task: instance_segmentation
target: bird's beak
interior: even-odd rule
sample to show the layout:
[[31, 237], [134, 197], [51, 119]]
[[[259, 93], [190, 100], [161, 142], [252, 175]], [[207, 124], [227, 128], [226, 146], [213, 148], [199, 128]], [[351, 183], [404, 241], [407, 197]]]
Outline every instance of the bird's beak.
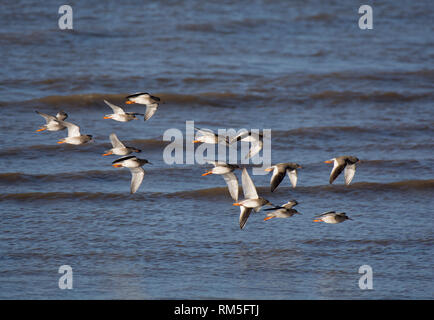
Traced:
[[110, 119], [112, 118], [108, 116], [104, 116], [103, 119]]
[[112, 166], [118, 168], [123, 166], [120, 164], [112, 164]]
[[270, 172], [268, 171], [273, 171], [273, 168], [266, 168], [264, 171]]
[[200, 143], [200, 141], [198, 140], [194, 140], [193, 143]]
[[129, 100], [128, 100], [124, 103], [129, 104], [133, 104], [136, 102]]
[[104, 154], [103, 155], [103, 156], [107, 156], [113, 154], [112, 152], [108, 152]]
[[328, 161], [324, 161], [324, 163], [333, 163], [333, 161], [331, 160], [326, 160]]
[[65, 143], [65, 141], [59, 141], [56, 143], [60, 144]]
[[239, 203], [233, 203], [233, 206], [241, 206], [241, 204]]
[[209, 171], [203, 174], [202, 175], [202, 176], [206, 176], [212, 174], [212, 171]]

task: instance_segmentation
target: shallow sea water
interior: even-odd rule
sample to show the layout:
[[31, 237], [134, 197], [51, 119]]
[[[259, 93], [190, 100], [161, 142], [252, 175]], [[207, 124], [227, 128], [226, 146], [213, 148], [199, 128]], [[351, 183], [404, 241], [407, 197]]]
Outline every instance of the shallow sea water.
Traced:
[[[1, 142], [0, 201], [2, 220], [0, 231], [0, 299], [433, 299], [433, 205], [434, 183], [433, 130], [434, 65], [433, 11], [430, 1], [411, 3], [388, 1], [374, 5], [374, 30], [358, 29], [358, 2], [286, 1], [226, 1], [215, 4], [185, 0], [152, 2], [129, 1], [91, 4], [85, 1], [68, 1], [74, 11], [74, 30], [61, 32], [57, 25], [59, 4], [54, 1], [5, 1], [0, 12], [0, 49], [3, 65], [0, 71]], [[269, 188], [270, 175], [251, 175], [261, 195], [278, 205], [297, 198], [299, 215], [286, 219], [263, 221], [264, 211], [252, 214], [243, 231], [238, 226], [239, 209], [233, 205], [222, 176], [200, 176], [210, 166], [195, 164], [167, 165], [163, 158], [165, 130], [175, 127], [185, 134], [186, 121], [194, 121], [195, 126], [216, 130], [222, 128], [272, 129], [272, 163], [293, 161], [302, 165], [296, 189], [291, 188], [287, 177], [273, 194]], [[136, 195], [129, 194], [131, 176], [128, 169], [113, 169], [110, 162], [117, 158], [100, 156], [110, 147], [108, 136], [114, 131], [120, 139], [143, 150], [138, 156], [152, 162]], [[124, 105], [124, 96], [137, 91], [148, 91], [165, 101], [151, 120], [121, 123], [101, 118], [110, 112], [103, 98], [136, 112], [144, 112], [141, 105]], [[63, 109], [85, 134], [94, 135], [95, 142], [81, 146], [57, 145], [56, 141], [65, 136], [66, 132], [34, 132], [44, 121], [34, 110], [52, 114]], [[328, 180], [331, 167], [322, 161], [347, 153], [362, 159], [351, 186], [344, 186], [342, 175], [330, 186]], [[335, 225], [312, 223], [313, 216], [328, 210], [344, 211], [354, 220]], [[59, 266], [72, 266], [74, 290], [59, 290]], [[358, 269], [369, 264], [373, 271], [373, 290], [360, 290]]]

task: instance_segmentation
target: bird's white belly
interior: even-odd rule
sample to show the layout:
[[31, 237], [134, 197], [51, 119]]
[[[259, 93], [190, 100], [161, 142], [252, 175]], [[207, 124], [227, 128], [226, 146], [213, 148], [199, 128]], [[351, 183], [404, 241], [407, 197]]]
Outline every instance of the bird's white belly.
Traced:
[[226, 167], [216, 167], [212, 169], [212, 173], [215, 174], [224, 174], [228, 173], [232, 171], [230, 168]]
[[67, 137], [65, 140], [65, 142], [69, 144], [78, 145], [83, 144], [83, 141], [81, 140], [81, 136], [76, 136], [78, 137]]
[[216, 144], [217, 142], [215, 137], [211, 136], [202, 136], [198, 138], [198, 140], [204, 143], [212, 144]]
[[325, 216], [327, 217], [323, 217], [322, 219], [324, 222], [334, 224], [339, 223], [336, 219], [335, 217], [331, 216]]
[[146, 97], [139, 97], [130, 99], [131, 100], [135, 102], [135, 103], [147, 105], [152, 104], [152, 102], [150, 98]]
[[122, 165], [125, 167], [129, 168], [133, 168], [140, 167], [140, 165], [137, 161], [129, 159], [124, 161], [123, 160]]
[[57, 131], [61, 130], [66, 128], [58, 123], [54, 122], [49, 122], [46, 126], [47, 130], [52, 131]]
[[124, 114], [114, 114], [112, 117], [112, 119], [118, 121], [123, 122], [127, 122], [131, 119], [127, 119], [129, 118]]
[[258, 199], [247, 199], [242, 201], [239, 203], [245, 207], [250, 208], [254, 208], [261, 207], [262, 205], [261, 201]]
[[129, 151], [125, 148], [113, 148], [112, 151], [114, 154], [119, 155], [128, 155], [129, 153]]
[[274, 215], [279, 218], [287, 218], [291, 216], [291, 215], [286, 212], [287, 211], [283, 209], [279, 209], [274, 212]]

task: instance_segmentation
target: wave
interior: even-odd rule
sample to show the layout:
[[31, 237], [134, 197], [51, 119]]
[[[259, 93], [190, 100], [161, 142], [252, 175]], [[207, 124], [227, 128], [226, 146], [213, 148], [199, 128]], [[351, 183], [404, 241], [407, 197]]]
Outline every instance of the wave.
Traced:
[[362, 160], [361, 165], [365, 166], [366, 165], [371, 166], [386, 167], [395, 167], [402, 168], [405, 166], [411, 166], [416, 165], [429, 166], [434, 163], [434, 159], [425, 159], [421, 160], [409, 159], [385, 160], [381, 159], [379, 160]]
[[185, 198], [218, 198], [229, 195], [227, 187], [216, 187], [212, 188], [200, 189], [195, 190], [183, 191], [171, 193], [167, 195], [170, 198], [176, 197]]
[[[330, 126], [304, 127], [287, 130], [272, 130], [271, 135], [272, 142], [275, 148], [287, 148], [288, 142], [294, 143], [303, 142], [299, 147], [302, 148], [310, 147], [314, 148], [316, 144], [322, 144], [324, 139], [330, 139], [331, 136], [338, 138], [342, 136], [363, 134], [374, 135], [376, 140], [380, 136], [401, 137], [405, 137], [411, 134], [418, 134], [421, 140], [416, 143], [405, 143], [389, 141], [383, 148], [394, 150], [422, 150], [429, 149], [433, 145], [429, 142], [425, 142], [425, 138], [434, 134], [434, 127], [426, 124], [418, 125], [382, 126], [384, 125], [366, 127], [352, 126]], [[59, 139], [53, 136], [52, 144], [22, 146], [3, 149], [0, 152], [0, 157], [24, 156], [33, 155], [40, 152], [49, 155], [56, 153], [60, 150], [73, 150], [80, 153], [100, 153], [112, 147], [107, 138], [96, 140], [105, 142], [95, 142], [82, 146], [76, 146], [66, 145], [60, 146], [55, 142]], [[123, 141], [127, 145], [134, 146], [143, 150], [162, 150], [172, 141], [164, 141], [162, 136], [149, 139], [132, 139]], [[370, 144], [370, 139], [361, 144], [358, 141], [356, 146], [368, 149], [374, 148], [378, 148], [378, 143]], [[315, 145], [311, 146], [305, 142], [297, 140], [298, 137], [305, 138], [312, 138], [316, 140]], [[202, 121], [201, 125], [207, 125], [207, 121]]]
[[[232, 106], [238, 102], [251, 102], [260, 99], [262, 96], [250, 94], [238, 94], [231, 92], [204, 92], [196, 94], [182, 94], [158, 92], [153, 92], [152, 94], [161, 98], [162, 103], [166, 109], [174, 105], [185, 105], [189, 106], [193, 105], [219, 107], [224, 107], [229, 104]], [[78, 94], [61, 96], [57, 95], [28, 100], [19, 103], [34, 108], [42, 104], [48, 107], [65, 108], [65, 106], [75, 109], [80, 108], [86, 108], [95, 107], [107, 109], [107, 107], [102, 100], [108, 100], [116, 104], [123, 104], [126, 96], [131, 93], [112, 94], [94, 93], [88, 93], [86, 94]], [[10, 102], [1, 101], [0, 105], [7, 106]], [[46, 82], [56, 81], [56, 79], [38, 80]], [[187, 78], [188, 81], [193, 81], [192, 78]], [[198, 80], [203, 82], [203, 79]]]
[[336, 16], [328, 13], [318, 13], [318, 14], [306, 16], [300, 16], [296, 18], [296, 21], [300, 21], [304, 20], [309, 21], [313, 21], [318, 22], [316, 21], [328, 22], [328, 23], [336, 20]]
[[425, 245], [430, 246], [434, 243], [434, 239], [430, 238], [406, 239], [395, 239], [389, 238], [391, 239], [350, 239], [346, 240], [338, 239], [312, 239], [301, 241], [301, 243], [317, 246], [330, 246], [354, 244], [357, 245], [364, 244], [380, 246], [395, 245], [409, 246], [414, 245], [420, 246], [421, 245]]
[[117, 181], [120, 171], [98, 170], [87, 170], [89, 171], [71, 172], [51, 174], [29, 174], [17, 172], [9, 173], [4, 173], [0, 174], [0, 183], [33, 182], [31, 181], [40, 182], [63, 181], [68, 181], [86, 179], [103, 179], [110, 178]]
[[[342, 193], [358, 191], [391, 191], [396, 190], [400, 191], [413, 190], [429, 190], [434, 189], [434, 179], [429, 180], [409, 180], [387, 183], [363, 182], [354, 183], [349, 186], [341, 185], [328, 185], [306, 186], [307, 187], [299, 186], [295, 189], [291, 187], [280, 186], [278, 190], [295, 190], [301, 193], [316, 193], [331, 192]], [[195, 198], [219, 198], [228, 196], [228, 191], [227, 187], [216, 187], [212, 188], [200, 189], [195, 190], [183, 191], [167, 194], [165, 195], [168, 197]], [[256, 188], [260, 194], [271, 194], [269, 186], [260, 186]], [[242, 195], [241, 188], [240, 191]]]
[[230, 92], [203, 92], [195, 95], [191, 94], [174, 94], [170, 93], [161, 95], [163, 99], [169, 103], [180, 105], [200, 105], [218, 107], [224, 107], [223, 103], [228, 102], [232, 105], [236, 104], [237, 101], [242, 102], [258, 100], [258, 96], [252, 95], [237, 94]]
[[426, 80], [430, 80], [434, 81], [434, 69], [419, 69], [421, 70], [407, 71], [396, 71], [368, 73], [364, 72], [354, 71], [347, 71], [324, 73], [318, 73], [306, 75], [309, 79], [317, 81], [322, 80], [336, 79], [343, 80], [362, 80], [385, 81], [398, 81], [409, 78], [413, 77], [416, 79], [426, 78]]
[[387, 127], [383, 125], [367, 127], [367, 126], [362, 127], [356, 126], [327, 126], [307, 127], [303, 127], [294, 129], [286, 130], [272, 130], [272, 137], [284, 137], [300, 135], [312, 135], [316, 137], [320, 134], [328, 134], [332, 133], [336, 135], [342, 134], [353, 133], [369, 133], [378, 134], [379, 132], [384, 133], [399, 133], [413, 131], [417, 132], [426, 131], [430, 131], [434, 132], [434, 128], [429, 125], [422, 124], [420, 125], [399, 125], [399, 127], [395, 126], [387, 126]]
[[215, 24], [209, 23], [191, 23], [187, 24], [179, 24], [177, 27], [178, 30], [192, 31], [195, 32], [218, 32], [215, 26]]
[[55, 151], [59, 150], [59, 145], [55, 144], [53, 145], [33, 145], [20, 147], [5, 149], [0, 152], [0, 157], [3, 156], [8, 156], [23, 155], [24, 150], [25, 151], [30, 151], [37, 150], [46, 152]]
[[[25, 201], [48, 200], [123, 200], [146, 201], [153, 201], [160, 198], [174, 198], [211, 199], [224, 198], [231, 202], [227, 187], [217, 187], [168, 193], [158, 192], [140, 192], [133, 195], [126, 193], [81, 192], [46, 192], [48, 193], [39, 192], [0, 194], [0, 201], [6, 200]], [[380, 183], [361, 182], [353, 184], [349, 186], [339, 185], [326, 185], [302, 187], [297, 187], [296, 190], [301, 193], [319, 193], [324, 194], [324, 192], [343, 193], [350, 193], [356, 191], [362, 191], [365, 193], [369, 191], [377, 192], [382, 191], [410, 191], [427, 190], [431, 193], [434, 189], [434, 179], [429, 180], [411, 180], [388, 183], [384, 184]], [[271, 194], [269, 186], [265, 187], [257, 187], [258, 192], [265, 195]], [[280, 187], [278, 191], [289, 190], [291, 187]], [[11, 175], [9, 178], [14, 179]]]
[[[68, 182], [74, 180], [86, 180], [93, 179], [118, 181], [120, 177], [130, 180], [130, 176], [126, 174], [126, 170], [113, 170], [109, 165], [110, 169], [106, 170], [88, 170], [72, 172], [62, 172], [47, 174], [33, 174], [17, 172], [0, 173], [0, 183], [9, 184], [7, 183], [46, 182], [50, 182], [63, 181]], [[148, 172], [148, 170], [156, 174], [160, 173], [170, 175], [174, 172], [183, 172], [192, 168], [185, 165], [185, 167], [174, 167], [146, 168], [145, 171]], [[116, 159], [114, 157], [110, 160]]]
[[153, 199], [164, 198], [210, 198], [214, 195], [221, 196], [228, 196], [227, 188], [216, 188], [177, 192], [172, 193], [152, 192], [139, 192], [132, 195], [128, 193], [115, 193], [93, 192], [34, 192], [18, 193], [0, 194], [0, 201], [12, 200], [19, 201], [55, 200], [123, 200], [146, 201], [153, 201]]
[[[110, 142], [101, 143], [97, 143], [93, 142], [89, 144], [81, 146], [75, 146], [71, 145], [59, 146], [56, 142], [57, 140], [53, 139], [53, 145], [34, 145], [5, 149], [0, 152], [0, 157], [6, 157], [18, 155], [22, 156], [28, 153], [41, 152], [49, 154], [62, 150], [69, 149], [74, 150], [74, 152], [93, 153], [99, 154], [108, 149], [112, 147]], [[163, 148], [171, 142], [169, 141], [165, 141], [161, 139], [140, 139], [124, 140], [123, 142], [127, 145], [132, 146], [149, 151], [150, 150]], [[140, 156], [140, 153], [137, 155]]]
[[[283, 103], [294, 102], [303, 104], [307, 101], [330, 101], [334, 103], [340, 103], [357, 101], [362, 102], [408, 102], [433, 100], [434, 94], [430, 91], [415, 92], [397, 91], [381, 91], [377, 90], [372, 92], [325, 90], [308, 94], [308, 100], [304, 96], [294, 95], [287, 95], [284, 91], [276, 97], [276, 88], [285, 88], [289, 85], [305, 87], [323, 81], [360, 81], [364, 80], [373, 81], [408, 81], [422, 77], [429, 81], [434, 80], [434, 70], [423, 69], [404, 73], [383, 73], [377, 74], [362, 73], [357, 71], [351, 72], [346, 71], [321, 74], [322, 73], [294, 73], [289, 75], [265, 78], [258, 76], [254, 82], [265, 84], [255, 87], [254, 91], [239, 93], [229, 91], [225, 92], [207, 92], [187, 94], [182, 94], [167, 92], [152, 92], [155, 96], [160, 96], [165, 103], [165, 108], [170, 108], [174, 105], [190, 105], [221, 107], [237, 105], [241, 102], [247, 105], [252, 102], [256, 104], [270, 103], [270, 96], [274, 96], [273, 103]], [[123, 104], [125, 97], [132, 92], [115, 94], [111, 93], [101, 93], [97, 92], [59, 96], [55, 95], [17, 102], [24, 105], [34, 107], [40, 105], [56, 107], [83, 108], [95, 107], [106, 108], [103, 102], [104, 98], [116, 104]], [[62, 79], [57, 77], [43, 78], [37, 78], [31, 81], [27, 79], [16, 79], [1, 83], [5, 85], [30, 86], [66, 86], [66, 91], [71, 86], [84, 86], [89, 80], [89, 76], [74, 76], [76, 77]], [[239, 81], [243, 81], [247, 78], [251, 80], [253, 75], [245, 74], [233, 74], [221, 72], [215, 72], [208, 74], [189, 75], [175, 81], [182, 81], [185, 85], [200, 84], [212, 85], [213, 81], [220, 82], [236, 76]], [[119, 81], [140, 82], [140, 77], [127, 75], [127, 77], [117, 78], [91, 78], [92, 82], [100, 82], [110, 92], [112, 88], [116, 91], [116, 85]], [[172, 87], [174, 79], [169, 77], [161, 77], [156, 79], [161, 87]], [[327, 53], [322, 50], [311, 53], [315, 56], [321, 56]], [[11, 101], [1, 101], [0, 106], [8, 106]]]
[[327, 90], [323, 92], [312, 94], [308, 97], [313, 100], [331, 100], [335, 103], [350, 102], [356, 100], [364, 102], [409, 102], [419, 100], [430, 99], [434, 98], [432, 92], [428, 92], [417, 94], [413, 94], [407, 93], [405, 94], [391, 91], [385, 92], [380, 91], [376, 91], [369, 93], [350, 91], [337, 91]]
[[56, 106], [61, 105], [65, 105], [77, 107], [86, 107], [95, 106], [97, 103], [102, 105], [104, 99], [112, 101], [115, 103], [124, 99], [128, 94], [108, 94], [92, 93], [87, 94], [80, 94], [60, 96], [48, 96], [41, 98], [27, 101], [25, 102], [38, 103], [42, 103], [46, 105], [54, 105]]
[[327, 185], [307, 187], [300, 187], [300, 191], [312, 191], [317, 192], [328, 191], [341, 193], [346, 192], [350, 193], [354, 191], [372, 191], [376, 192], [383, 191], [395, 191], [425, 190], [429, 190], [434, 189], [434, 179], [430, 179], [426, 180], [407, 180], [395, 182], [386, 183], [368, 182], [358, 182], [354, 183], [349, 186], [341, 185]]
[[242, 19], [220, 20], [212, 22], [196, 23], [192, 23], [178, 24], [176, 29], [180, 30], [193, 32], [216, 33], [228, 34], [240, 32], [240, 29], [246, 29], [248, 30], [256, 28], [264, 28], [264, 25], [272, 23], [279, 22], [277, 19], [253, 18], [246, 18]]
[[[382, 170], [385, 168], [397, 168], [401, 170], [406, 169], [414, 169], [431, 168], [434, 164], [434, 158], [432, 159], [428, 158], [415, 160], [417, 159], [387, 159], [371, 160], [361, 158], [358, 166], [363, 168], [365, 167], [382, 168]], [[299, 163], [306, 169], [308, 168], [309, 171], [315, 170], [319, 168], [323, 169], [323, 161], [316, 162], [307, 162]]]
[[98, 199], [105, 200], [110, 200], [125, 199], [129, 198], [129, 194], [108, 193], [94, 192], [50, 192], [46, 193], [40, 192], [31, 192], [27, 193], [22, 193], [0, 194], [0, 200], [32, 201], [41, 200], [94, 200]]

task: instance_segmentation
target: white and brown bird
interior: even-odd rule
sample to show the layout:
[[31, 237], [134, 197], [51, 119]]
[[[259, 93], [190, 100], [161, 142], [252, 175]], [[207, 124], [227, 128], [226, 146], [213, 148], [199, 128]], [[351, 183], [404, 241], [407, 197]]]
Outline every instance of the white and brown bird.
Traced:
[[238, 201], [239, 186], [237, 178], [233, 171], [240, 167], [237, 165], [233, 165], [220, 161], [214, 161], [208, 160], [207, 163], [214, 165], [214, 168], [201, 175], [205, 176], [213, 174], [222, 175], [224, 179], [227, 184], [229, 192], [233, 200]]
[[103, 155], [104, 156], [113, 155], [111, 154], [123, 156], [133, 153], [131, 152], [134, 152], [138, 153], [142, 151], [141, 150], [134, 147], [130, 147], [126, 146], [120, 141], [115, 133], [111, 133], [109, 137], [113, 148], [110, 149], [106, 151]]
[[280, 206], [271, 208], [264, 209], [264, 211], [272, 211], [268, 213], [267, 212], [267, 217], [263, 219], [266, 221], [273, 218], [287, 218], [291, 217], [295, 214], [301, 214], [295, 209], [292, 208], [298, 204], [297, 200], [292, 200]]
[[133, 103], [148, 105], [156, 103], [159, 103], [161, 99], [158, 97], [148, 94], [150, 93], [143, 92], [139, 92], [130, 95], [126, 97], [127, 101], [124, 103], [129, 104], [135, 104]]
[[343, 222], [346, 220], [353, 220], [347, 216], [344, 212], [329, 211], [316, 216], [314, 217], [318, 218], [313, 220], [315, 222], [323, 222], [331, 224], [335, 224]]
[[350, 184], [355, 174], [356, 168], [356, 164], [361, 161], [357, 157], [351, 156], [340, 156], [323, 162], [328, 163], [333, 163], [334, 165], [330, 175], [329, 183], [332, 184], [334, 180], [338, 177], [341, 172], [345, 169], [345, 174], [344, 172], [345, 180], [345, 184], [348, 185]]
[[270, 181], [271, 191], [272, 192], [274, 191], [284, 178], [286, 173], [287, 173], [293, 188], [297, 187], [296, 186], [298, 177], [297, 176], [297, 170], [302, 168], [301, 166], [296, 163], [279, 163], [277, 164], [265, 169], [265, 171], [273, 171], [272, 176]]
[[109, 114], [104, 116], [103, 119], [110, 119], [121, 122], [127, 122], [133, 120], [137, 120], [139, 119], [135, 116], [138, 115], [142, 115], [144, 114], [129, 112], [125, 112], [122, 108], [111, 103], [105, 100], [103, 101], [110, 107], [111, 107], [114, 113], [113, 114]]
[[126, 97], [127, 101], [124, 103], [129, 104], [134, 104], [134, 103], [146, 105], [146, 108], [144, 117], [144, 121], [146, 121], [150, 119], [156, 112], [159, 106], [160, 100], [161, 100], [159, 97], [153, 96], [148, 93], [144, 92], [140, 92], [133, 94]]
[[227, 144], [231, 145], [235, 142], [240, 141], [244, 142], [248, 142], [252, 145], [248, 153], [246, 154], [245, 159], [251, 158], [255, 155], [260, 152], [260, 151], [263, 147], [263, 134], [257, 132], [247, 131], [243, 131], [234, 137], [230, 139], [229, 143]]
[[193, 143], [201, 143], [214, 144], [223, 143], [226, 145], [229, 145], [228, 138], [224, 136], [220, 136], [213, 132], [212, 130], [208, 129], [194, 128], [197, 132], [197, 134]]
[[125, 167], [130, 169], [132, 176], [130, 191], [131, 194], [133, 194], [137, 191], [143, 180], [145, 173], [144, 169], [141, 167], [145, 164], [152, 164], [148, 160], [144, 159], [137, 158], [136, 156], [126, 156], [128, 157], [123, 157], [116, 160], [112, 162], [112, 166], [118, 168]]
[[69, 116], [64, 112], [62, 111], [58, 112], [56, 116], [52, 116], [38, 111], [34, 111], [38, 114], [44, 118], [46, 122], [46, 124], [40, 127], [36, 132], [40, 132], [45, 130], [50, 131], [58, 131], [63, 130], [67, 127], [60, 123], [64, 120]]
[[239, 221], [240, 229], [243, 229], [253, 208], [257, 212], [265, 205], [273, 206], [268, 200], [258, 196], [258, 194], [255, 186], [245, 167], [242, 173], [242, 183], [243, 191], [245, 199], [233, 204], [235, 206], [240, 206], [240, 214]]
[[68, 136], [58, 141], [59, 144], [64, 143], [75, 145], [81, 145], [89, 142], [92, 141], [92, 135], [82, 135], [80, 132], [80, 127], [76, 125], [69, 122], [63, 121], [59, 122], [68, 129]]

